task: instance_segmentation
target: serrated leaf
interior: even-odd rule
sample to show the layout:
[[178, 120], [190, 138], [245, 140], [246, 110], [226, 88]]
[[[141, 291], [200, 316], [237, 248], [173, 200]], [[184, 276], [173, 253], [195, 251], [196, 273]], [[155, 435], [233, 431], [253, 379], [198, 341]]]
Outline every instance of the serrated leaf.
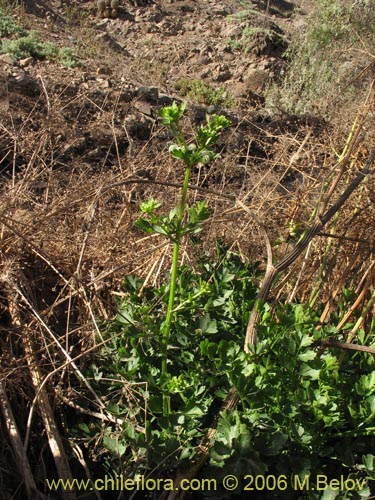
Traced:
[[328, 487], [326, 488], [325, 488], [322, 497], [321, 495], [321, 500], [334, 500], [339, 494], [340, 493], [336, 490], [333, 490]]
[[303, 364], [300, 370], [300, 375], [314, 380], [318, 379], [320, 374], [320, 370], [311, 368], [308, 364]]
[[310, 350], [308, 351], [307, 351], [298, 355], [298, 359], [304, 362], [310, 361], [316, 358], [317, 354], [315, 351]]
[[147, 220], [143, 218], [140, 218], [135, 221], [135, 226], [140, 229], [146, 232], [146, 233], [150, 233], [154, 232], [154, 228], [152, 224]]
[[118, 457], [121, 457], [125, 452], [127, 447], [119, 439], [116, 435], [108, 434], [106, 433], [103, 438], [103, 443], [110, 453]]
[[372, 454], [367, 454], [362, 456], [362, 461], [368, 471], [373, 472], [375, 472], [375, 456]]
[[210, 316], [207, 312], [199, 321], [199, 327], [202, 331], [204, 333], [210, 334], [214, 334], [218, 332], [217, 325], [217, 321], [215, 320], [211, 320]]
[[314, 341], [314, 338], [308, 335], [303, 335], [300, 342], [300, 347], [307, 347], [311, 345]]

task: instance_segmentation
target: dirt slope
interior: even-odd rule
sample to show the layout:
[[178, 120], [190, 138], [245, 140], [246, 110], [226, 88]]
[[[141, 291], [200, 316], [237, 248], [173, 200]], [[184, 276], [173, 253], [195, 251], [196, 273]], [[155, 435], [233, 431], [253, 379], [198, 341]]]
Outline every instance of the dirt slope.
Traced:
[[[310, 218], [324, 180], [334, 164], [333, 147], [327, 147], [327, 124], [313, 116], [290, 116], [266, 106], [264, 94], [268, 85], [283, 78], [287, 67], [283, 55], [294, 33], [303, 28], [314, 1], [306, 0], [222, 0], [136, 1], [122, 0], [113, 18], [102, 18], [94, 1], [25, 0], [18, 8], [3, 0], [0, 5], [26, 31], [38, 30], [40, 44], [52, 43], [69, 58], [71, 48], [81, 63], [69, 68], [53, 57], [30, 55], [18, 58], [9, 53], [0, 54], [0, 306], [2, 334], [0, 338], [0, 390], [8, 395], [23, 434], [36, 389], [30, 375], [36, 365], [48, 379], [57, 421], [62, 434], [70, 411], [76, 413], [73, 374], [53, 370], [66, 364], [66, 357], [51, 338], [51, 331], [75, 357], [82, 371], [91, 362], [87, 349], [94, 349], [98, 321], [111, 317], [116, 294], [125, 273], [135, 273], [156, 284], [169, 268], [171, 250], [162, 237], [146, 235], [135, 227], [140, 201], [152, 197], [162, 201], [165, 212], [175, 204], [184, 173], [182, 164], [171, 160], [167, 147], [173, 139], [158, 118], [158, 109], [177, 100], [189, 103], [183, 125], [189, 138], [210, 113], [223, 113], [231, 119], [233, 125], [225, 131], [217, 147], [219, 159], [192, 172], [190, 199], [205, 198], [213, 213], [204, 230], [199, 249], [187, 245], [181, 252], [184, 262], [193, 262], [197, 253], [213, 252], [217, 239], [246, 259], [266, 261], [265, 243], [258, 222], [233, 206], [233, 198], [239, 197], [267, 228], [276, 260], [293, 245], [293, 233]], [[348, 236], [344, 256], [339, 255], [340, 239], [329, 244], [338, 261], [349, 263], [338, 268], [334, 279], [341, 285], [348, 270], [361, 276], [373, 246], [366, 229], [373, 226], [372, 211], [357, 231], [353, 222], [359, 209], [356, 205], [342, 215], [336, 230]], [[0, 440], [5, 443], [0, 455], [0, 493], [12, 498], [20, 483], [20, 473], [16, 466], [6, 428], [0, 426]], [[48, 446], [41, 419], [35, 418], [30, 429], [28, 459], [40, 483], [53, 465], [39, 464]], [[292, 294], [303, 299], [307, 284], [325, 258], [326, 242], [316, 246], [308, 266], [299, 275]], [[372, 199], [370, 182], [359, 201], [363, 204]]]
[[[57, 224], [54, 240], [47, 242], [51, 233], [41, 234], [56, 216], [50, 213], [68, 214], [72, 200], [79, 199], [91, 183], [93, 189], [105, 182], [122, 180], [135, 175], [145, 179], [179, 181], [181, 177], [179, 166], [172, 165], [166, 152], [166, 142], [170, 139], [158, 122], [157, 112], [160, 107], [182, 99], [188, 99], [188, 127], [195, 126], [205, 118], [206, 112], [224, 112], [232, 119], [234, 126], [223, 136], [222, 151], [225, 156], [225, 165], [212, 165], [208, 171], [199, 172], [201, 185], [238, 192], [249, 190], [249, 174], [255, 180], [271, 157], [270, 146], [274, 152], [278, 133], [301, 128], [303, 136], [306, 123], [270, 117], [263, 109], [263, 91], [269, 81], [282, 75], [285, 64], [280, 57], [288, 44], [289, 29], [305, 17], [302, 9], [295, 18], [293, 4], [283, 1], [263, 3], [226, 0], [221, 2], [211, 1], [145, 2], [143, 6], [122, 1], [115, 19], [102, 19], [94, 2], [25, 2], [25, 6], [14, 10], [15, 19], [29, 30], [37, 30], [41, 41], [72, 48], [81, 59], [82, 65], [70, 69], [50, 60], [27, 57], [18, 61], [6, 54], [1, 55], [3, 88], [2, 107], [5, 111], [0, 139], [3, 187], [11, 185], [13, 190], [6, 190], [3, 199], [9, 216], [32, 217], [35, 227], [26, 222], [32, 238], [39, 234], [52, 255], [59, 260], [68, 261], [72, 255], [64, 224]], [[103, 226], [108, 229], [107, 220], [122, 216], [122, 196], [134, 202], [156, 190], [147, 186], [122, 189], [118, 203], [107, 201], [98, 240], [92, 246], [92, 259], [109, 261], [118, 252], [127, 254], [126, 249], [104, 250], [106, 257], [99, 258], [108, 237], [108, 247], [113, 248], [113, 233], [104, 234]], [[81, 226], [81, 215], [75, 220], [69, 220], [72, 242], [76, 225]], [[74, 263], [65, 263], [73, 273]]]

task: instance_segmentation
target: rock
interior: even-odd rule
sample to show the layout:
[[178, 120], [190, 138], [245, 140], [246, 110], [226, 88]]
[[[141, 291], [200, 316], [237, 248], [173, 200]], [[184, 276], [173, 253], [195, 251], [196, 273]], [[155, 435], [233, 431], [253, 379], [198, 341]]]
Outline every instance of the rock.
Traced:
[[222, 29], [222, 36], [224, 39], [227, 38], [234, 38], [241, 37], [243, 30], [243, 29], [240, 25], [236, 24], [231, 24]]
[[226, 81], [231, 78], [231, 73], [227, 64], [218, 64], [213, 71], [212, 78], [217, 82], [222, 82]]
[[159, 94], [158, 87], [150, 86], [139, 86], [136, 92], [137, 97], [141, 97], [145, 100], [150, 103], [156, 104], [158, 102], [158, 98]]
[[[111, 21], [107, 18], [103, 19], [102, 19], [95, 25], [96, 27], [97, 28], [101, 30], [105, 30]], [[97, 35], [98, 37], [103, 36], [103, 34], [99, 34], [101, 35]]]
[[275, 55], [280, 56], [286, 48], [287, 44], [283, 36], [283, 32], [275, 27], [273, 30], [274, 24], [271, 29], [263, 30], [258, 31], [254, 32], [248, 45], [248, 49], [257, 56], [264, 55], [273, 56]]
[[15, 77], [9, 80], [9, 89], [27, 96], [33, 97], [40, 94], [41, 90], [38, 82], [25, 73], [21, 73], [13, 76]]
[[128, 90], [114, 90], [114, 91], [110, 93], [109, 97], [111, 101], [119, 102], [123, 102], [127, 103], [131, 102], [134, 96], [132, 91]]
[[112, 71], [110, 67], [102, 65], [98, 67], [96, 71], [97, 76], [110, 75], [111, 75]]
[[194, 5], [193, 5], [189, 2], [185, 2], [181, 3], [176, 6], [176, 10], [179, 10], [183, 12], [184, 13], [193, 13], [195, 9]]
[[12, 65], [14, 64], [14, 60], [13, 59], [9, 54], [5, 53], [0, 55], [0, 62], [10, 65]]
[[124, 50], [123, 46], [119, 44], [116, 40], [107, 33], [101, 33], [97, 35], [96, 35], [95, 39], [97, 40], [99, 44], [104, 44], [108, 45], [111, 49], [118, 53], [124, 54]]
[[191, 64], [199, 66], [204, 66], [208, 64], [212, 61], [212, 58], [209, 57], [201, 54], [195, 54], [197, 55], [193, 55], [190, 60], [191, 62]]
[[140, 101], [136, 101], [133, 106], [134, 106], [135, 109], [145, 115], [151, 116], [152, 114], [152, 110], [151, 105], [147, 102], [143, 100], [138, 100]]
[[236, 58], [235, 54], [232, 54], [234, 53], [227, 51], [229, 52], [224, 52], [223, 55], [223, 59], [226, 61], [230, 62], [235, 60]]
[[111, 81], [107, 79], [97, 78], [97, 80], [99, 84], [102, 89], [109, 89], [111, 86]]
[[227, 9], [223, 4], [216, 4], [216, 1], [215, 3], [211, 9], [210, 9], [213, 15], [222, 16], [228, 16], [230, 12]]
[[211, 72], [211, 68], [208, 66], [207, 66], [199, 73], [199, 77], [202, 79], [204, 79], [210, 77]]
[[243, 104], [250, 105], [256, 107], [263, 104], [265, 101], [264, 97], [254, 92], [249, 84], [245, 82], [232, 82], [234, 83], [230, 86], [231, 96], [238, 104], [242, 101]]
[[33, 62], [33, 57], [26, 57], [28, 58], [20, 59], [19, 61], [19, 65], [22, 67], [26, 67], [31, 64], [32, 60]]
[[180, 20], [177, 21], [168, 19], [163, 19], [159, 26], [160, 30], [160, 32], [166, 36], [177, 36], [177, 35], [182, 33], [185, 31], [182, 24]]
[[160, 94], [158, 100], [158, 105], [164, 106], [168, 106], [172, 104], [175, 99], [172, 97], [166, 94]]
[[261, 69], [251, 69], [245, 72], [243, 76], [243, 81], [247, 84], [248, 90], [260, 95], [263, 91], [269, 78], [269, 72]]
[[152, 120], [147, 118], [139, 112], [135, 112], [127, 116], [124, 120], [124, 127], [129, 137], [143, 141], [150, 139], [153, 124]]

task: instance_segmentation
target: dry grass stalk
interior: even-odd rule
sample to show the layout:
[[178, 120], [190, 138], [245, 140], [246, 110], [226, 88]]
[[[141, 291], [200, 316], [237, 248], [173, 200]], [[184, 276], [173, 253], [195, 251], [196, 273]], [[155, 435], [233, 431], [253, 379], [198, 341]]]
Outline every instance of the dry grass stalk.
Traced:
[[277, 275], [295, 262], [295, 261], [315, 236], [319, 234], [327, 223], [341, 208], [347, 200], [367, 175], [373, 172], [373, 165], [375, 158], [375, 149], [370, 153], [365, 166], [359, 172], [346, 189], [340, 196], [336, 203], [324, 213], [319, 216], [319, 221], [309, 228], [307, 232], [290, 253], [283, 257], [279, 263], [268, 269], [261, 286], [251, 314], [246, 334], [245, 343], [244, 348], [246, 352], [250, 352], [250, 346], [255, 345], [257, 336], [256, 325], [259, 318], [259, 309], [266, 301], [273, 283]]
[[0, 381], [0, 405], [5, 425], [7, 429], [15, 456], [20, 477], [22, 477], [25, 487], [26, 493], [28, 500], [38, 500], [43, 498], [42, 494], [38, 491], [24, 447], [21, 439], [16, 421], [9, 401], [7, 396], [4, 382]]
[[[18, 305], [17, 294], [8, 294], [9, 311], [12, 319], [12, 324], [22, 332], [22, 340], [26, 358], [29, 366], [30, 376], [34, 387], [35, 393], [38, 393], [38, 404], [40, 415], [41, 415], [48, 439], [49, 446], [54, 460], [58, 475], [61, 478], [69, 480], [74, 479], [70, 468], [69, 463], [55, 419], [46, 388], [42, 387], [43, 377], [39, 367], [38, 359], [35, 353], [35, 348], [32, 339], [32, 329], [22, 321], [22, 316]], [[74, 493], [67, 491], [62, 492], [64, 500], [70, 500], [74, 498]]]

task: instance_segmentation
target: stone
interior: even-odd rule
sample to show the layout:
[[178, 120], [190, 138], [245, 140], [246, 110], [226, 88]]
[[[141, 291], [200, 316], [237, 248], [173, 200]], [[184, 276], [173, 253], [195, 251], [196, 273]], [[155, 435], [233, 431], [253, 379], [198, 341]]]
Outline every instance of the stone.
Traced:
[[248, 83], [244, 82], [235, 82], [230, 86], [231, 92], [231, 97], [237, 102], [242, 102], [255, 107], [259, 106], [263, 104], [265, 100], [262, 96], [254, 92], [250, 87]]
[[231, 73], [227, 64], [218, 64], [213, 71], [212, 78], [217, 82], [222, 82], [226, 81], [231, 78]]
[[243, 28], [239, 25], [235, 24], [231, 24], [222, 29], [222, 36], [224, 39], [227, 38], [234, 38], [241, 37], [243, 32]]
[[172, 97], [166, 94], [160, 94], [158, 100], [158, 105], [164, 106], [168, 106], [172, 104], [175, 99]]
[[5, 53], [0, 55], [0, 62], [10, 65], [12, 65], [14, 64], [14, 60], [13, 59], [9, 54]]
[[21, 59], [19, 60], [19, 64], [21, 67], [25, 67], [29, 66], [32, 62], [33, 61], [33, 57], [26, 57], [28, 58]]
[[97, 80], [99, 84], [102, 89], [109, 89], [111, 87], [111, 83], [110, 80], [107, 79], [97, 78]]
[[243, 81], [246, 83], [249, 90], [257, 94], [262, 93], [264, 89], [269, 78], [269, 72], [261, 69], [252, 69], [244, 73]]
[[143, 141], [150, 139], [153, 123], [152, 119], [146, 118], [141, 112], [136, 112], [127, 116], [124, 120], [124, 127], [129, 137]]
[[112, 73], [111, 69], [107, 66], [99, 66], [96, 71], [97, 76], [110, 75]]
[[223, 4], [215, 4], [214, 6], [213, 4], [211, 11], [213, 15], [222, 16], [227, 16], [229, 15], [229, 11], [227, 9]]
[[143, 100], [138, 100], [140, 101], [136, 101], [133, 106], [134, 106], [135, 109], [143, 114], [150, 116], [152, 115], [152, 109], [149, 103]]
[[118, 53], [120, 53], [124, 55], [127, 55], [126, 53], [124, 54], [124, 47], [117, 42], [114, 38], [107, 33], [101, 33], [97, 35], [96, 35], [95, 39], [97, 40], [99, 44], [106, 44], [113, 50]]
[[236, 58], [235, 54], [234, 54], [231, 52], [224, 52], [223, 55], [223, 59], [228, 62], [234, 61]]
[[138, 97], [141, 97], [148, 102], [156, 104], [158, 100], [159, 92], [158, 87], [150, 86], [141, 86], [137, 89], [136, 93]]

